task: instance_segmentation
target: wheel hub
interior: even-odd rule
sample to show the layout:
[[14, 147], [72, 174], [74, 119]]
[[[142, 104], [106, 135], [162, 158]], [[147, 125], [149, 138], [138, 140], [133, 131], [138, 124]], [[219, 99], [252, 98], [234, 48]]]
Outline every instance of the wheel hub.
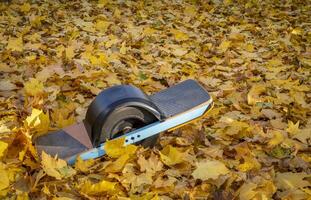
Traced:
[[112, 132], [112, 138], [116, 138], [132, 131], [140, 127], [144, 123], [138, 119], [125, 119], [127, 120], [122, 120], [115, 125]]

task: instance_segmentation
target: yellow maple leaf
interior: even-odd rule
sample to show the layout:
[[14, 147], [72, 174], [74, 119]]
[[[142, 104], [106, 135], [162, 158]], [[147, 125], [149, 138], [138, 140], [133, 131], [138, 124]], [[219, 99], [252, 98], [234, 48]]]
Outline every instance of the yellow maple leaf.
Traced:
[[8, 41], [7, 49], [14, 51], [19, 51], [19, 52], [23, 51], [23, 46], [24, 48], [23, 41], [22, 37], [15, 38], [11, 37], [10, 37]]
[[231, 45], [231, 41], [225, 40], [223, 41], [222, 41], [218, 48], [221, 53], [223, 53], [227, 51], [230, 47]]
[[246, 44], [245, 49], [245, 50], [249, 52], [253, 52], [255, 48], [253, 44]]
[[196, 164], [197, 166], [197, 168], [193, 171], [192, 176], [196, 179], [206, 180], [211, 179], [217, 179], [220, 175], [224, 175], [229, 173], [230, 172], [225, 165], [221, 162], [217, 160], [202, 160]]
[[184, 41], [189, 39], [189, 36], [185, 33], [181, 31], [176, 29], [172, 29], [171, 32], [174, 36], [175, 40], [180, 41]]
[[260, 169], [261, 165], [260, 164], [256, 159], [249, 157], [245, 157], [244, 159], [244, 163], [237, 166], [237, 169], [240, 171], [244, 172], [249, 171], [253, 169]]
[[300, 154], [301, 159], [302, 159], [306, 162], [307, 162], [311, 163], [311, 155], [305, 154]]
[[108, 29], [111, 24], [111, 22], [108, 22], [103, 20], [100, 20], [96, 21], [95, 27], [96, 29], [97, 30], [103, 33], [105, 33]]
[[113, 45], [117, 44], [120, 40], [114, 36], [110, 36], [108, 41], [105, 43], [105, 47], [108, 48], [109, 48]]
[[266, 65], [268, 68], [272, 68], [272, 69], [283, 65], [282, 60], [278, 58], [276, 58], [269, 60], [266, 64]]
[[137, 162], [138, 163], [140, 167], [140, 171], [150, 173], [148, 174], [153, 174], [158, 171], [161, 171], [163, 167], [163, 165], [162, 163], [156, 155], [152, 153], [148, 159], [145, 159], [145, 157], [141, 155], [138, 159]]
[[125, 41], [121, 44], [120, 53], [122, 54], [126, 54], [127, 49], [126, 46], [126, 42]]
[[[37, 109], [33, 108], [32, 111], [31, 115], [26, 118], [25, 122], [28, 127], [32, 128], [38, 132], [36, 133], [40, 135], [40, 134], [48, 132], [50, 126], [50, 122], [49, 115], [44, 113], [42, 110]], [[38, 136], [37, 134], [36, 136]]]
[[266, 87], [263, 85], [253, 85], [248, 94], [247, 95], [247, 100], [249, 105], [253, 105], [257, 103], [257, 102], [261, 102], [263, 101], [260, 97], [260, 95], [266, 91]]
[[25, 59], [28, 61], [33, 61], [38, 57], [35, 55], [28, 55], [30, 56], [26, 56]]
[[0, 141], [0, 159], [2, 157], [4, 153], [8, 146], [8, 144], [2, 141]]
[[306, 103], [305, 98], [305, 94], [304, 92], [294, 91], [296, 90], [291, 90], [290, 93], [290, 95], [296, 104], [297, 103], [299, 106], [300, 104], [303, 108], [307, 108], [311, 106], [310, 105]]
[[276, 178], [276, 184], [279, 189], [287, 190], [294, 189], [302, 188], [311, 186], [311, 183], [308, 181], [303, 179], [310, 177], [311, 177], [311, 175], [304, 172], [298, 173], [289, 172], [285, 172], [283, 173], [277, 173]]
[[239, 192], [239, 196], [240, 200], [249, 200], [253, 199], [253, 198], [258, 192], [254, 190], [257, 188], [257, 184], [250, 182], [249, 183], [245, 183], [240, 187]]
[[16, 89], [17, 88], [15, 84], [14, 84], [9, 80], [1, 80], [0, 83], [0, 91], [11, 91]]
[[108, 4], [110, 2], [107, 0], [98, 0], [98, 7], [101, 8]]
[[[140, 191], [142, 186], [149, 185], [151, 185], [153, 182], [152, 175], [148, 173], [142, 173], [137, 175], [134, 173], [130, 173], [128, 172], [124, 174], [126, 182], [131, 184], [131, 191], [133, 191], [133, 193], [136, 193], [136, 191]], [[148, 198], [146, 199], [152, 199], [150, 198], [152, 197]], [[125, 171], [127, 170], [126, 168]], [[132, 197], [131, 199], [133, 199]]]
[[295, 124], [291, 121], [289, 119], [288, 124], [288, 126], [286, 130], [290, 135], [295, 135], [299, 133], [300, 132], [299, 125], [299, 121], [295, 122], [297, 123]]
[[107, 56], [103, 53], [98, 53], [96, 56], [92, 55], [91, 54], [88, 58], [92, 65], [100, 66], [101, 65], [105, 65], [103, 66], [107, 65], [108, 61]]
[[0, 181], [0, 191], [5, 189], [9, 187], [9, 181], [10, 183], [9, 174], [8, 175], [9, 171], [6, 169], [6, 165], [1, 162], [0, 163], [0, 178], [1, 176]]
[[175, 48], [174, 49], [172, 52], [175, 56], [181, 56], [185, 55], [188, 51], [189, 50], [179, 47]]
[[122, 156], [118, 157], [119, 158], [110, 164], [105, 168], [105, 172], [116, 173], [116, 172], [120, 172], [123, 168], [127, 162], [130, 158], [130, 155], [126, 153], [127, 154], [120, 155]]
[[65, 51], [66, 58], [69, 60], [72, 59], [75, 55], [74, 50], [75, 50], [73, 46], [70, 46], [66, 48]]
[[272, 134], [273, 134], [273, 138], [268, 142], [268, 146], [271, 147], [273, 147], [283, 142], [285, 138], [284, 137], [282, 133], [278, 131], [273, 131]]
[[52, 119], [55, 123], [58, 128], [62, 128], [74, 124], [76, 121], [75, 117], [72, 113], [75, 111], [76, 107], [75, 103], [71, 101], [68, 102], [60, 103], [60, 107], [52, 110], [54, 111], [51, 113], [51, 117]]
[[156, 31], [155, 29], [149, 27], [145, 27], [147, 28], [144, 28], [143, 33], [145, 36], [149, 36], [153, 35]]
[[119, 19], [121, 16], [121, 11], [117, 8], [115, 8], [113, 15], [114, 18]]
[[121, 156], [122, 155], [126, 154], [131, 155], [135, 153], [137, 149], [138, 148], [134, 145], [130, 145], [124, 146], [125, 142], [125, 138], [123, 136], [122, 138], [118, 138], [111, 140], [107, 141], [104, 146], [104, 149], [107, 155], [112, 158], [117, 158]]
[[45, 183], [43, 187], [41, 190], [44, 194], [48, 195], [52, 194], [51, 193], [49, 189]]
[[176, 148], [170, 145], [168, 145], [160, 151], [160, 157], [163, 163], [169, 166], [174, 166], [172, 165], [178, 164], [184, 162], [184, 157], [185, 153], [183, 152], [178, 148]]
[[302, 64], [310, 67], [311, 65], [311, 59], [305, 58], [304, 58], [300, 59], [300, 60]]
[[116, 191], [117, 188], [116, 187], [117, 183], [116, 182], [112, 182], [104, 180], [101, 181], [97, 183], [93, 183], [88, 180], [79, 185], [79, 188], [82, 193], [90, 195], [97, 195], [101, 194], [105, 192], [111, 193]]
[[227, 6], [232, 4], [234, 2], [231, 0], [224, 0], [224, 5], [226, 5]]
[[233, 121], [229, 123], [229, 124], [224, 131], [226, 134], [231, 135], [235, 135], [241, 133], [247, 132], [252, 129], [251, 128], [249, 124], [245, 122], [241, 121], [233, 120]]
[[130, 145], [124, 146], [125, 138], [119, 138], [111, 140], [110, 140], [105, 143], [104, 148], [105, 151], [107, 155], [113, 158], [118, 158], [114, 162], [108, 165], [105, 170], [107, 172], [118, 172], [122, 170], [124, 166], [132, 155], [136, 152], [137, 148], [135, 145]]
[[56, 53], [56, 57], [59, 58], [61, 58], [63, 54], [64, 50], [65, 52], [65, 47], [62, 45], [60, 45], [55, 48]]
[[5, 133], [7, 133], [11, 131], [5, 124], [1, 124], [0, 127], [0, 134]]
[[104, 146], [104, 149], [106, 153], [109, 157], [114, 158], [120, 157], [123, 153], [124, 146], [125, 142], [125, 138], [123, 137], [121, 138], [119, 138], [107, 141]]
[[308, 144], [308, 140], [310, 140], [311, 143], [311, 128], [306, 128], [308, 129], [302, 129], [299, 131], [300, 132], [296, 134], [292, 137], [296, 139], [297, 139], [302, 142], [306, 144]]
[[34, 78], [30, 78], [30, 80], [24, 84], [24, 88], [27, 95], [32, 96], [37, 96], [43, 94], [44, 90], [44, 88], [43, 83], [38, 80]]
[[48, 174], [46, 175], [48, 175], [57, 179], [60, 180], [63, 178], [69, 177], [75, 174], [77, 172], [69, 166], [67, 164], [65, 160], [54, 158], [47, 154], [43, 151], [42, 154], [42, 160], [41, 162], [43, 170]]
[[93, 166], [95, 162], [93, 159], [86, 160], [82, 160], [81, 157], [78, 157], [76, 161], [74, 167], [75, 165], [75, 169], [77, 169], [81, 171], [86, 173], [87, 172], [89, 171], [89, 168]]
[[296, 35], [302, 35], [303, 33], [303, 29], [302, 29], [299, 27], [295, 28], [291, 31], [291, 34]]
[[[63, 128], [71, 125], [75, 123], [76, 121], [75, 117], [71, 115], [72, 116], [66, 117], [61, 113], [58, 113], [58, 117], [54, 120], [57, 127], [59, 128]], [[56, 114], [57, 116], [57, 113]]]
[[190, 17], [192, 17], [196, 16], [197, 12], [197, 10], [195, 6], [186, 6], [185, 10], [184, 8], [184, 13]]
[[116, 74], [110, 73], [106, 76], [108, 77], [105, 77], [105, 81], [110, 85], [118, 85], [122, 84], [120, 80]]
[[38, 109], [32, 109], [32, 111], [31, 115], [26, 118], [26, 122], [29, 127], [33, 127], [38, 126], [41, 122], [39, 117], [41, 113], [42, 115], [43, 111]]
[[25, 13], [30, 11], [31, 7], [32, 6], [28, 3], [24, 3], [24, 4], [20, 6], [20, 10]]
[[18, 195], [16, 199], [17, 200], [29, 200], [29, 198], [28, 193], [24, 192], [19, 194]]

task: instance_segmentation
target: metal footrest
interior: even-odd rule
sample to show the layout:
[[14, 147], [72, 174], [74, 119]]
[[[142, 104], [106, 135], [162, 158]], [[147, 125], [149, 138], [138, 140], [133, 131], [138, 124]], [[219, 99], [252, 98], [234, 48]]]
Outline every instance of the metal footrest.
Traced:
[[162, 111], [166, 118], [168, 118], [178, 114], [182, 113], [191, 109], [201, 104], [210, 100], [210, 96], [207, 91], [194, 80], [186, 80], [186, 81], [161, 91], [153, 95], [149, 96], [152, 102]]
[[39, 153], [40, 152], [44, 151], [51, 155], [57, 155], [61, 158], [66, 158], [84, 151], [93, 147], [89, 138], [87, 132], [83, 123], [79, 123], [65, 128], [61, 130], [49, 133], [46, 135], [37, 138], [35, 144], [36, 142], [36, 147]]

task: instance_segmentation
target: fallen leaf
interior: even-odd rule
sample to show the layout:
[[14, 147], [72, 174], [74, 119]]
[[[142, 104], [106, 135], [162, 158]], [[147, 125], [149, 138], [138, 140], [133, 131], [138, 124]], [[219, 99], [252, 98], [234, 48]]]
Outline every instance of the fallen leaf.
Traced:
[[1, 124], [0, 127], [0, 134], [5, 133], [7, 133], [11, 131], [5, 124]]
[[32, 96], [37, 96], [43, 94], [44, 90], [44, 88], [43, 83], [37, 80], [38, 79], [30, 78], [29, 81], [24, 84], [24, 88], [27, 95]]
[[81, 157], [78, 157], [76, 161], [74, 167], [75, 165], [75, 169], [81, 171], [85, 173], [89, 172], [90, 168], [95, 164], [95, 161], [92, 159], [86, 160], [82, 160]]
[[11, 91], [17, 89], [16, 85], [14, 84], [9, 80], [1, 80], [0, 83], [0, 91]]
[[288, 128], [285, 130], [292, 135], [295, 135], [300, 132], [299, 126], [299, 122], [298, 120], [296, 124], [295, 125], [292, 121], [288, 121]]
[[185, 11], [184, 9], [185, 14], [191, 17], [193, 17], [197, 14], [197, 10], [195, 6], [186, 6]]
[[126, 54], [127, 49], [125, 40], [121, 45], [120, 52], [122, 54]]
[[10, 37], [8, 41], [8, 44], [6, 48], [13, 51], [17, 51], [19, 52], [23, 51], [24, 48], [23, 41], [22, 37], [16, 38]]
[[306, 173], [302, 172], [303, 173], [283, 172], [285, 173], [277, 173], [276, 176], [276, 182], [277, 186], [279, 189], [288, 190], [299, 188], [310, 187], [311, 185], [311, 184], [309, 181], [305, 180], [304, 179], [311, 176]]
[[20, 6], [20, 10], [25, 13], [29, 12], [31, 8], [31, 5], [28, 3], [24, 3], [24, 4]]
[[109, 22], [102, 20], [98, 20], [97, 22], [96, 20], [95, 28], [99, 31], [103, 33], [105, 33], [108, 29], [111, 24], [111, 22]]
[[188, 51], [185, 49], [179, 48], [175, 48], [172, 53], [176, 56], [181, 56], [185, 55]]
[[65, 49], [65, 54], [67, 59], [70, 60], [75, 56], [74, 50], [75, 50], [73, 46], [70, 46]]
[[231, 45], [231, 41], [223, 40], [225, 41], [222, 41], [218, 48], [221, 53], [222, 51], [222, 53], [227, 51], [230, 47]]
[[0, 141], [0, 159], [4, 154], [4, 153], [6, 150], [8, 146], [8, 144], [4, 142]]
[[10, 182], [9, 181], [9, 177], [8, 170], [6, 168], [5, 163], [4, 165], [1, 161], [0, 163], [0, 178], [1, 176], [0, 183], [0, 191], [6, 189], [8, 187], [9, 187]]
[[[296, 139], [297, 139], [302, 142], [306, 144], [309, 144], [311, 142], [311, 128], [307, 128], [309, 129], [302, 129], [299, 131], [300, 132], [296, 134], [292, 137]], [[309, 143], [308, 142], [309, 139]]]
[[184, 162], [184, 157], [185, 153], [183, 152], [181, 152], [181, 150], [170, 145], [169, 145], [160, 151], [160, 157], [163, 163], [169, 166], [171, 166]]
[[147, 172], [153, 174], [158, 171], [162, 170], [163, 166], [162, 162], [159, 159], [156, 155], [152, 153], [148, 159], [144, 159], [146, 158], [142, 156], [139, 156], [137, 163], [138, 163], [140, 167], [140, 171], [145, 172]]
[[155, 29], [149, 27], [145, 27], [147, 28], [144, 28], [143, 34], [146, 36], [150, 36], [154, 34], [156, 31]]
[[108, 0], [98, 0], [98, 6], [101, 8], [107, 5], [109, 2]]
[[278, 131], [274, 131], [271, 133], [273, 136], [273, 137], [268, 143], [268, 145], [270, 148], [275, 146], [278, 145], [283, 142], [285, 138], [284, 137], [282, 133]]
[[204, 180], [213, 179], [215, 180], [216, 179], [221, 175], [225, 175], [229, 173], [230, 172], [225, 165], [221, 162], [217, 160], [202, 160], [196, 164], [197, 168], [193, 171], [192, 176], [196, 179], [200, 179], [204, 181]]
[[261, 166], [259, 162], [254, 158], [249, 157], [245, 157], [244, 159], [244, 163], [241, 164], [237, 166], [237, 169], [240, 171], [244, 172], [249, 171], [255, 169], [257, 170], [261, 168]]
[[189, 39], [189, 36], [185, 33], [181, 31], [176, 29], [172, 29], [171, 32], [174, 36], [175, 40], [180, 41], [184, 41]]
[[112, 158], [117, 158], [121, 156], [124, 152], [123, 149], [125, 148], [123, 147], [125, 143], [125, 138], [118, 138], [116, 139], [107, 141], [104, 146], [105, 151], [108, 156]]
[[27, 126], [27, 127], [32, 128], [37, 132], [37, 135], [35, 136], [38, 136], [44, 133], [48, 132], [50, 126], [50, 122], [49, 115], [44, 113], [42, 110], [39, 110], [34, 108], [32, 111], [31, 115], [27, 117], [25, 121]]
[[79, 186], [80, 191], [85, 194], [92, 195], [99, 195], [106, 192], [111, 193], [115, 192], [117, 183], [116, 182], [112, 182], [104, 180], [101, 181], [97, 183], [93, 183], [87, 180], [88, 181], [86, 181], [80, 185]]
[[254, 190], [257, 188], [257, 184], [250, 182], [248, 183], [244, 183], [239, 190], [239, 196], [240, 200], [249, 200], [253, 199], [258, 192]]
[[65, 160], [54, 158], [47, 154], [43, 151], [41, 157], [42, 155], [42, 160], [41, 162], [43, 170], [50, 176], [56, 178], [57, 180], [61, 180], [62, 178], [66, 178], [72, 176], [77, 172], [69, 166], [67, 164]]
[[257, 103], [258, 102], [263, 102], [263, 101], [260, 97], [260, 95], [264, 93], [266, 91], [266, 87], [263, 85], [253, 85], [248, 94], [247, 95], [247, 100], [249, 105], [253, 105]]
[[295, 28], [294, 28], [291, 33], [295, 35], [302, 35], [303, 33], [303, 29], [302, 29], [299, 27]]

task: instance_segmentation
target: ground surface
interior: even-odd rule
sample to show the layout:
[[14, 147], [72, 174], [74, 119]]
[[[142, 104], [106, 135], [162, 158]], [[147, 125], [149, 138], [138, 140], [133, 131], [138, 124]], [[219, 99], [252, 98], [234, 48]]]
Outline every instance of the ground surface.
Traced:
[[[30, 2], [14, 1], [0, 4], [0, 146], [0, 199], [46, 199], [64, 200], [71, 199], [228, 199], [310, 199], [311, 192], [310, 188], [311, 82], [311, 1], [237, 1], [225, 0], [182, 2], [144, 1], [134, 2], [121, 0], [117, 3], [101, 0], [97, 1], [34, 1]], [[63, 127], [82, 120], [90, 102], [99, 91], [115, 84], [126, 83], [134, 84], [149, 94], [189, 78], [197, 79], [215, 98], [215, 108], [204, 119], [173, 132], [163, 134], [156, 148], [152, 150], [131, 146], [125, 149], [110, 145], [109, 158], [86, 162], [79, 161], [75, 166], [69, 167], [64, 162], [45, 155], [39, 160], [31, 142], [32, 138], [51, 130]]]

